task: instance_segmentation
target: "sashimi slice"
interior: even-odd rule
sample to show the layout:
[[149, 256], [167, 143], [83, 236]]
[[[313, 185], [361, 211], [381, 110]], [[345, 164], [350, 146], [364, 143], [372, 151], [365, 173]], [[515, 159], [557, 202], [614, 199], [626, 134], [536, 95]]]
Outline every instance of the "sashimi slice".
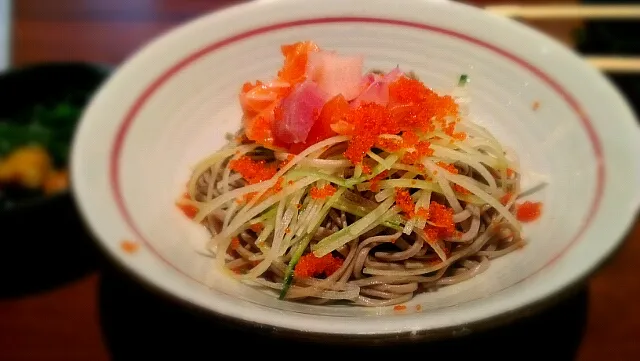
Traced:
[[361, 89], [363, 60], [363, 56], [345, 56], [329, 51], [319, 51], [308, 54], [307, 74], [307, 79], [316, 82], [320, 88], [331, 98], [341, 93], [347, 101], [352, 100], [357, 97]]
[[370, 82], [366, 89], [359, 94], [358, 97], [351, 102], [352, 106], [356, 107], [363, 103], [374, 103], [382, 105], [387, 105], [389, 101], [389, 84], [393, 82], [403, 75], [403, 72], [398, 68], [396, 68], [383, 76], [379, 76], [375, 74], [370, 73], [365, 76], [362, 82]]
[[283, 144], [301, 143], [305, 141], [310, 131], [323, 106], [329, 98], [325, 92], [321, 90], [319, 86], [312, 82], [307, 81], [296, 86], [290, 94], [282, 100], [281, 104], [275, 109], [274, 133], [275, 139]]

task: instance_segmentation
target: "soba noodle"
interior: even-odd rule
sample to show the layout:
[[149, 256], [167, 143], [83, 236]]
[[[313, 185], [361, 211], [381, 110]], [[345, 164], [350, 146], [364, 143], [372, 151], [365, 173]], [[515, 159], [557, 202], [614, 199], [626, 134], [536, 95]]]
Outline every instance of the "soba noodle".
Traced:
[[[456, 138], [439, 129], [421, 135], [421, 140], [428, 141], [433, 151], [412, 165], [402, 161], [402, 154], [410, 149], [390, 150], [375, 146], [365, 156], [364, 164], [355, 164], [344, 155], [353, 137], [339, 135], [317, 142], [295, 155], [277, 147], [269, 148], [246, 139], [243, 129], [221, 150], [203, 161], [197, 166], [189, 183], [189, 199], [181, 199], [181, 204], [196, 207], [195, 221], [203, 224], [212, 235], [209, 248], [218, 265], [242, 281], [277, 291], [283, 299], [316, 304], [344, 302], [365, 306], [389, 306], [409, 301], [416, 293], [432, 291], [473, 278], [490, 267], [490, 260], [507, 254], [525, 245], [515, 213], [520, 180], [519, 166], [516, 159], [508, 159], [501, 145], [488, 131], [470, 122], [463, 106], [466, 102], [462, 85], [452, 94], [461, 108], [456, 127], [467, 136]], [[236, 164], [242, 160], [273, 169], [272, 175], [259, 182], [249, 182], [245, 173], [238, 171]], [[299, 265], [305, 257], [312, 260], [324, 259], [331, 263], [331, 270], [299, 272]], [[438, 238], [434, 235], [445, 226], [434, 216], [438, 211], [451, 221], [450, 233]], [[384, 134], [389, 139], [401, 139], [398, 134]], [[368, 174], [362, 167], [366, 163], [371, 166]]]

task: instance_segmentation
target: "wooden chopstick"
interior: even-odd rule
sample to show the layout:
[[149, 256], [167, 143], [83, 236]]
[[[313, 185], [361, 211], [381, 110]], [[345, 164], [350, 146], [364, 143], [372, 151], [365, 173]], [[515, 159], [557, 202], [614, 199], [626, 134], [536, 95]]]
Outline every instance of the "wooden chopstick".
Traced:
[[616, 57], [594, 56], [586, 56], [585, 59], [592, 65], [604, 72], [613, 73], [640, 73], [640, 57]]
[[640, 6], [634, 5], [497, 5], [484, 7], [488, 11], [505, 16], [523, 19], [547, 20], [568, 19], [635, 19], [640, 18]]
[[[485, 9], [493, 13], [503, 16], [526, 20], [558, 20], [581, 19], [640, 19], [640, 6], [628, 5], [497, 5], [484, 7]], [[640, 73], [640, 57], [624, 57], [586, 56], [585, 60], [603, 72], [612, 73]]]

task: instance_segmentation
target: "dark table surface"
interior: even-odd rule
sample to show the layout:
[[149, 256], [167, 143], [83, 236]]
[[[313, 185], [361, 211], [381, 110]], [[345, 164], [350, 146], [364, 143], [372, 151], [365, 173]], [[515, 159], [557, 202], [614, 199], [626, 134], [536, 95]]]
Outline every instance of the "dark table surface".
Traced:
[[[78, 254], [84, 262], [55, 265], [32, 287], [25, 289], [6, 289], [0, 292], [0, 360], [89, 360], [130, 359], [142, 354], [147, 359], [174, 351], [190, 353], [225, 345], [227, 340], [243, 339], [255, 355], [265, 355], [264, 350], [280, 355], [280, 349], [291, 345], [281, 345], [267, 335], [256, 338], [242, 330], [233, 329], [199, 313], [178, 307], [171, 301], [157, 296], [118, 271], [94, 249], [88, 247]], [[446, 357], [483, 354], [495, 360], [518, 356], [503, 346], [510, 345], [528, 357], [567, 360], [576, 355], [578, 360], [637, 360], [640, 356], [640, 288], [636, 268], [640, 261], [640, 222], [634, 227], [621, 249], [582, 287], [545, 312], [502, 328], [458, 340], [434, 344], [424, 344], [391, 349], [346, 349], [323, 346], [322, 351], [333, 357], [340, 355], [385, 359], [406, 355], [442, 356]], [[58, 60], [78, 60], [117, 64], [151, 38], [190, 18], [235, 2], [224, 0], [58, 0], [54, 1], [14, 0], [13, 65]], [[536, 25], [566, 41], [577, 22]], [[491, 1], [472, 1], [480, 6]]]

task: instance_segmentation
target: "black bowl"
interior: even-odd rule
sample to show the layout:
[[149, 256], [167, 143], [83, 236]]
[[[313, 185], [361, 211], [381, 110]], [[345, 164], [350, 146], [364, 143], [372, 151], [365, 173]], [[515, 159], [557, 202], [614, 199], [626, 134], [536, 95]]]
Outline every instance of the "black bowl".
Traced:
[[[86, 230], [73, 200], [71, 192], [67, 190], [52, 196], [39, 196], [17, 202], [9, 207], [3, 205], [0, 209], [0, 222], [4, 247], [0, 255], [0, 296], [14, 296], [47, 289], [82, 276], [95, 267], [98, 254], [89, 234]], [[22, 121], [27, 113], [37, 105], [50, 104], [66, 100], [72, 95], [83, 94], [85, 98], [73, 101], [82, 109], [92, 95], [109, 76], [111, 69], [107, 66], [85, 63], [69, 63], [65, 62], [36, 64], [10, 70], [0, 74], [0, 119], [12, 121]]]

